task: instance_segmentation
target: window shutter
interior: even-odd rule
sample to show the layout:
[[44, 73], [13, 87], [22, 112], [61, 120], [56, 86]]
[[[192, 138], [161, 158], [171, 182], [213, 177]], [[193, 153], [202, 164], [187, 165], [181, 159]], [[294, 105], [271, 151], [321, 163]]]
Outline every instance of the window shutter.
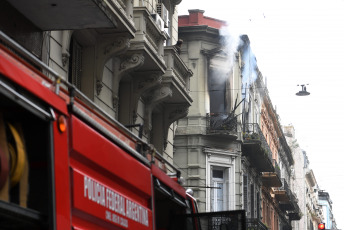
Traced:
[[254, 199], [255, 194], [254, 189], [254, 184], [251, 184], [250, 189], [251, 190], [250, 193], [251, 205], [250, 203], [251, 208], [250, 206], [251, 210], [251, 218], [255, 217], [254, 216], [254, 212], [255, 210], [254, 208], [255, 204]]
[[247, 213], [248, 209], [248, 178], [247, 174], [244, 174], [243, 178], [243, 182], [244, 186], [243, 185], [244, 201], [244, 208], [246, 211]]
[[258, 190], [257, 192], [256, 196], [257, 195], [256, 199], [257, 205], [257, 219], [260, 219], [260, 194]]
[[73, 39], [71, 44], [71, 48], [72, 52], [71, 53], [70, 64], [69, 69], [70, 67], [70, 77], [69, 81], [79, 89], [81, 89], [81, 85], [82, 65], [82, 46], [74, 39]]

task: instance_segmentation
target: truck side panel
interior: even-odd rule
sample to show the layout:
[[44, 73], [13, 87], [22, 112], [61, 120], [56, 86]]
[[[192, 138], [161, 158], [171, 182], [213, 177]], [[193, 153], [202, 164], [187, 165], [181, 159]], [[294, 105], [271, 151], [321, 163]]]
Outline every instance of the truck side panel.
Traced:
[[73, 224], [77, 225], [89, 220], [105, 228], [110, 224], [114, 226], [131, 229], [152, 229], [151, 190], [151, 178], [150, 169], [131, 156], [126, 152], [94, 130], [76, 117], [72, 116], [70, 124], [71, 129], [70, 144], [70, 167], [72, 194], [72, 206]]

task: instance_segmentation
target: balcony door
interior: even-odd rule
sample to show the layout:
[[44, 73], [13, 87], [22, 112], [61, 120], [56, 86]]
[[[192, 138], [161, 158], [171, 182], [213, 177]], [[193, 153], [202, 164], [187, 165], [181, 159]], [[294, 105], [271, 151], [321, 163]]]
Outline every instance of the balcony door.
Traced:
[[228, 173], [229, 173], [227, 168], [213, 167], [212, 171], [210, 172], [212, 173], [211, 182], [212, 187], [211, 190], [211, 211], [224, 211], [229, 209], [228, 201], [229, 199], [229, 183], [228, 179], [229, 177]]

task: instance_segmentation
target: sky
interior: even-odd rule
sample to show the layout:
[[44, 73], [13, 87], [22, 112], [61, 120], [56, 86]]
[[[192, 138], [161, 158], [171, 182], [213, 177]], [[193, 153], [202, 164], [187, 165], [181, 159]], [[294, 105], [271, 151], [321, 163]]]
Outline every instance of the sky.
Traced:
[[[344, 79], [344, 0], [238, 0], [183, 0], [178, 6], [179, 15], [188, 15], [188, 9], [200, 9], [205, 11], [204, 15], [210, 17], [227, 21], [229, 25], [229, 31], [234, 35], [247, 34], [250, 40], [252, 50], [257, 59], [257, 65], [263, 76], [267, 78], [267, 86], [271, 100], [280, 116], [282, 125], [292, 124], [295, 129], [296, 137], [301, 148], [306, 151], [310, 164], [320, 188], [328, 192], [333, 203], [334, 216], [339, 229], [344, 229], [344, 200], [344, 185], [342, 181], [344, 174], [343, 164], [344, 158], [344, 105], [343, 101]], [[309, 96], [295, 96], [296, 92], [300, 91], [302, 83], [306, 85]]]

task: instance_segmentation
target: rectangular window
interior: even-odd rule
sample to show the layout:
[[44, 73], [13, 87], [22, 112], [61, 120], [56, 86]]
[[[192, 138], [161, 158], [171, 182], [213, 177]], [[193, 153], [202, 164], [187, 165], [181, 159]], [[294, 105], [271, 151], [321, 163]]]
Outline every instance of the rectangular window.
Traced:
[[211, 172], [211, 184], [213, 188], [211, 188], [211, 211], [221, 211], [228, 210], [228, 202], [229, 198], [228, 189], [229, 185], [228, 176], [228, 169], [224, 168], [216, 167], [214, 167]]
[[[5, 160], [1, 162], [0, 172], [2, 183], [0, 186], [0, 211], [7, 214], [1, 217], [1, 229], [53, 229], [53, 218], [55, 214], [54, 203], [55, 199], [53, 189], [54, 182], [53, 169], [53, 118], [46, 105], [30, 94], [18, 87], [16, 87], [20, 94], [14, 90], [11, 85], [4, 83], [0, 87], [0, 158]], [[12, 163], [13, 159], [16, 159], [16, 163]], [[13, 176], [10, 174], [13, 169]]]
[[228, 88], [226, 86], [228, 82], [228, 79], [227, 72], [221, 70], [217, 68], [209, 67], [208, 86], [209, 90], [210, 110], [211, 113], [227, 113], [229, 108], [230, 108], [230, 100], [229, 95], [227, 95]]

